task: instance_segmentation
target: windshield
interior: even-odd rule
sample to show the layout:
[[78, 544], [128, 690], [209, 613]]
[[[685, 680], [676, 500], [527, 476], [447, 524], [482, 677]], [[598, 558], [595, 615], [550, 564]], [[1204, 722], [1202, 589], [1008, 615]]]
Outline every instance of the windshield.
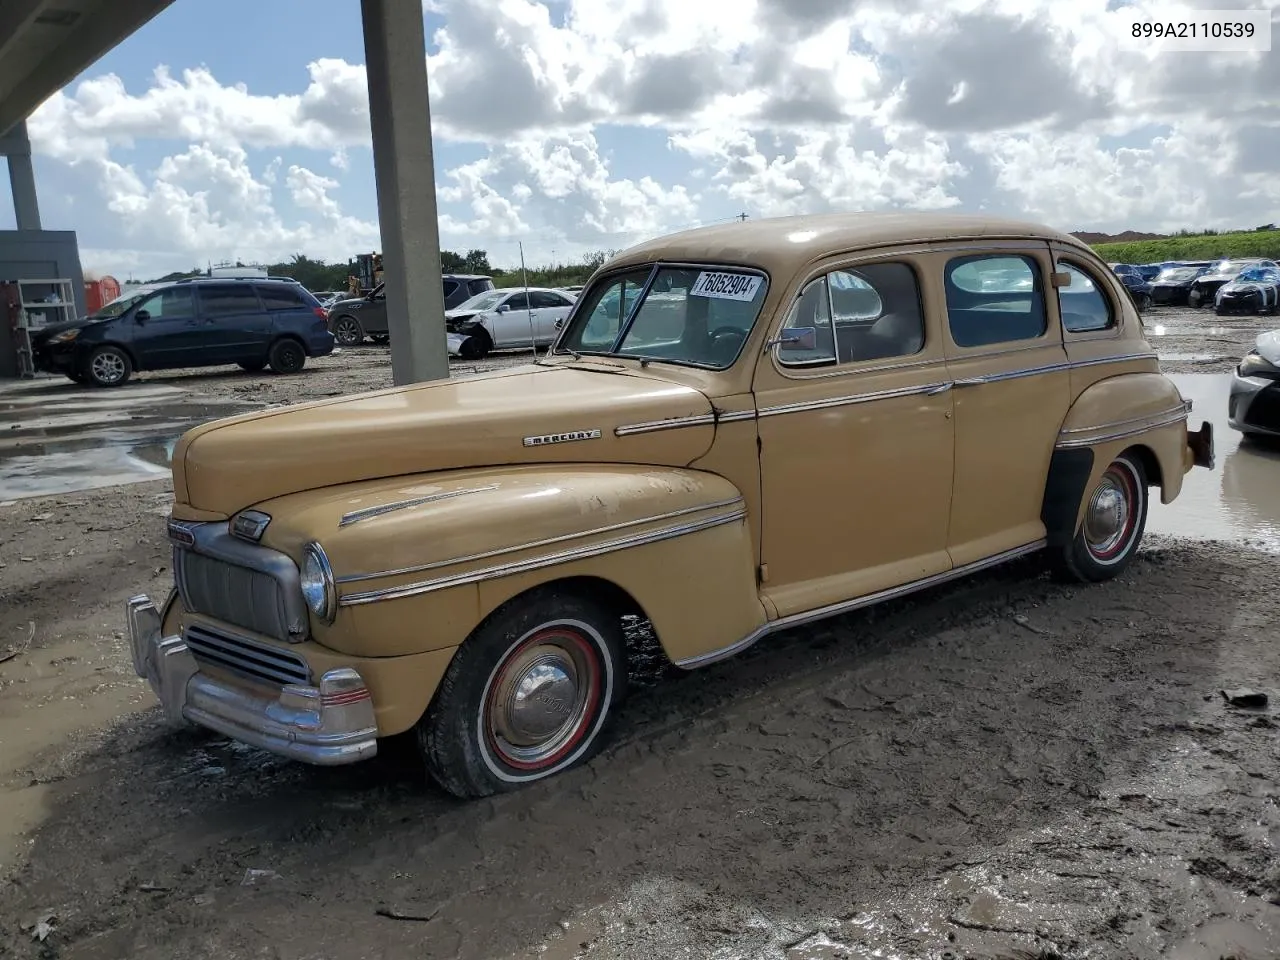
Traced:
[[1242, 261], [1225, 259], [1215, 263], [1210, 269], [1210, 273], [1221, 274], [1235, 274], [1239, 272], [1252, 264]]
[[133, 291], [128, 294], [123, 295], [108, 303], [89, 316], [100, 318], [108, 318], [120, 316], [151, 293], [151, 288]]
[[680, 267], [660, 265], [655, 268], [643, 267], [602, 279], [581, 297], [556, 352], [621, 356], [719, 369], [732, 366], [756, 321], [767, 291], [767, 279], [760, 273], [736, 267]]
[[508, 295], [505, 291], [490, 291], [475, 295], [459, 304], [454, 310], [461, 311], [465, 310], [478, 312], [492, 310]]
[[1162, 282], [1179, 282], [1196, 278], [1203, 272], [1203, 268], [1197, 267], [1187, 267], [1177, 267], [1167, 268], [1159, 274], [1157, 279]]
[[1280, 272], [1275, 268], [1258, 266], [1247, 269], [1240, 273], [1236, 280], [1250, 282], [1275, 282], [1280, 279]]

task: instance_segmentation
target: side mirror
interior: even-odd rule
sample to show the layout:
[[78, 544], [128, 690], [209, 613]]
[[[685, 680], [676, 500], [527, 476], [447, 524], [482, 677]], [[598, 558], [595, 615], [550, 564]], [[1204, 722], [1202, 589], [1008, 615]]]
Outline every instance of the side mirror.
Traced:
[[779, 337], [767, 345], [771, 347], [778, 346], [785, 352], [789, 350], [802, 351], [811, 351], [817, 349], [816, 327], [787, 327], [782, 329]]
[[141, 310], [136, 313], [134, 318], [137, 323], [144, 323], [150, 319], [150, 315], [148, 311], [144, 310]]
[[508, 304], [504, 303], [497, 308], [496, 312], [500, 314], [504, 314], [510, 312], [511, 308]]

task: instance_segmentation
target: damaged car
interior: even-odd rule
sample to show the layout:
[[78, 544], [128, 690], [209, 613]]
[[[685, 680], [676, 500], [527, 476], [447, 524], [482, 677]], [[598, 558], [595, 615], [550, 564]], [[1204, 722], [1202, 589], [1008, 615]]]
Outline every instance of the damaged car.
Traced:
[[1187, 304], [1192, 307], [1207, 306], [1214, 303], [1217, 291], [1224, 285], [1236, 279], [1244, 270], [1259, 267], [1275, 268], [1279, 266], [1274, 261], [1258, 258], [1224, 258], [1212, 264], [1202, 273], [1192, 281], [1187, 293]]
[[1228, 425], [1248, 436], [1280, 438], [1280, 329], [1258, 335], [1254, 347], [1240, 362], [1233, 374], [1228, 397]]
[[1188, 304], [1190, 292], [1194, 283], [1208, 268], [1208, 262], [1188, 262], [1166, 266], [1151, 283], [1149, 292], [1151, 304], [1163, 306], [1179, 306]]
[[546, 347], [553, 342], [575, 302], [574, 294], [555, 289], [522, 287], [513, 289], [495, 290], [478, 295], [445, 312], [448, 351], [452, 355], [467, 360], [480, 360], [493, 350], [517, 347]]
[[1215, 312], [1219, 315], [1243, 312], [1251, 312], [1256, 314], [1275, 313], [1280, 302], [1280, 267], [1255, 266], [1244, 270], [1233, 280], [1221, 286], [1215, 295]]

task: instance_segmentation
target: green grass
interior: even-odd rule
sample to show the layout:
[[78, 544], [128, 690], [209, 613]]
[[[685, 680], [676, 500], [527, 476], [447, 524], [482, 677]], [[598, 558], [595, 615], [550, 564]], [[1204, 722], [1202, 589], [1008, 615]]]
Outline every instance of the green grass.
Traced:
[[1140, 264], [1174, 260], [1210, 260], [1225, 257], [1257, 257], [1280, 260], [1280, 230], [1269, 230], [1203, 235], [1176, 236], [1163, 239], [1123, 243], [1098, 244], [1093, 248], [1107, 262]]
[[[568, 265], [550, 267], [528, 268], [528, 286], [533, 287], [554, 287], [584, 284], [594, 270], [594, 266]], [[523, 286], [525, 281], [522, 272], [518, 269], [506, 271], [495, 270], [490, 273], [497, 288], [507, 288]]]

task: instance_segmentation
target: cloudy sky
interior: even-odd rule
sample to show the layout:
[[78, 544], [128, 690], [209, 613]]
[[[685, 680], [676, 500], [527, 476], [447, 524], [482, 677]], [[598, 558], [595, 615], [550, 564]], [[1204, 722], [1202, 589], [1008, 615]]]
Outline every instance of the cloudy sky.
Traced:
[[[520, 240], [531, 263], [571, 260], [673, 229], [732, 217], [899, 207], [982, 211], [1031, 217], [1070, 231], [1253, 226], [1280, 218], [1280, 53], [1157, 53], [1123, 49], [1115, 0], [430, 0], [424, 6], [443, 246], [485, 248], [496, 266], [515, 263]], [[358, 0], [177, 0], [168, 10], [41, 107], [30, 121], [44, 225], [78, 231], [85, 268], [141, 278], [220, 259], [276, 260], [298, 251], [336, 261], [379, 247]], [[0, 230], [14, 225], [9, 192], [0, 188]], [[1198, 4], [1159, 4], [1164, 19]], [[1269, 0], [1273, 26], [1280, 41], [1280, 0]]]

